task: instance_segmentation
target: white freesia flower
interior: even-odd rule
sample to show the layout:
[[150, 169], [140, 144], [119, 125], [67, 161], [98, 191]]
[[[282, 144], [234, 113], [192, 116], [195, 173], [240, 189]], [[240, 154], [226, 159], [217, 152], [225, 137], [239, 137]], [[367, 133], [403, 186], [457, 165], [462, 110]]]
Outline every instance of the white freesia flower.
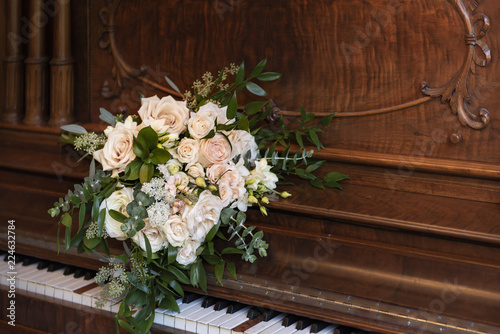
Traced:
[[221, 134], [217, 133], [215, 136], [209, 139], [202, 139], [200, 142], [200, 151], [199, 162], [205, 167], [207, 167], [217, 163], [222, 164], [228, 163], [231, 157], [231, 147], [226, 137]]
[[206, 235], [214, 225], [218, 222], [221, 211], [224, 207], [218, 197], [212, 194], [209, 190], [205, 190], [200, 195], [198, 201], [190, 211], [187, 217], [188, 227], [191, 235], [194, 240], [204, 241]]
[[103, 200], [100, 206], [99, 211], [105, 208], [107, 208], [104, 222], [104, 226], [109, 236], [116, 239], [120, 240], [124, 240], [128, 238], [126, 234], [121, 230], [122, 223], [117, 221], [110, 216], [109, 210], [114, 210], [119, 212], [127, 216], [126, 208], [128, 204], [134, 200], [133, 193], [133, 188], [125, 187], [112, 193], [107, 199]]
[[197, 162], [199, 157], [199, 144], [198, 140], [190, 138], [184, 137], [180, 142], [176, 149], [169, 150], [172, 154], [179, 162], [188, 164]]
[[235, 120], [228, 121], [227, 116], [227, 106], [221, 108], [216, 104], [210, 102], [200, 107], [198, 113], [206, 113], [210, 114], [212, 118], [217, 120], [217, 124], [229, 124], [234, 123]]
[[140, 231], [139, 231], [131, 238], [135, 244], [145, 251], [147, 251], [145, 237], [147, 237], [149, 242], [151, 246], [151, 250], [154, 254], [159, 251], [164, 247], [168, 247], [168, 243], [164, 236], [159, 229], [150, 225], [148, 220], [145, 219], [146, 226]]
[[126, 166], [136, 158], [136, 156], [133, 151], [133, 141], [134, 137], [137, 133], [137, 123], [129, 116], [124, 123], [117, 123], [115, 127], [109, 126], [104, 132], [108, 138], [103, 148], [94, 152], [93, 156], [103, 167], [103, 171], [112, 171], [112, 176], [115, 177], [121, 172], [125, 171]]
[[186, 222], [182, 218], [181, 216], [177, 215], [173, 215], [168, 218], [167, 222], [160, 228], [166, 237], [168, 242], [173, 246], [178, 247], [182, 246], [184, 242], [189, 236], [189, 230]]
[[270, 172], [272, 166], [267, 164], [267, 160], [263, 158], [259, 161], [256, 161], [256, 167], [250, 173], [249, 179], [256, 181], [247, 187], [253, 190], [257, 190], [258, 184], [262, 184], [269, 189], [276, 189], [276, 183], [279, 180], [275, 173]]
[[241, 155], [241, 158], [245, 158], [248, 151], [250, 151], [250, 159], [256, 159], [258, 151], [258, 146], [256, 142], [254, 137], [249, 132], [242, 130], [234, 130], [229, 132], [228, 136], [231, 142], [233, 150], [231, 159], [232, 158], [238, 155]]
[[184, 265], [188, 265], [194, 262], [197, 258], [196, 252], [201, 243], [200, 241], [191, 239], [187, 239], [189, 240], [186, 240], [182, 248], [178, 249], [178, 251], [176, 259], [179, 264]]

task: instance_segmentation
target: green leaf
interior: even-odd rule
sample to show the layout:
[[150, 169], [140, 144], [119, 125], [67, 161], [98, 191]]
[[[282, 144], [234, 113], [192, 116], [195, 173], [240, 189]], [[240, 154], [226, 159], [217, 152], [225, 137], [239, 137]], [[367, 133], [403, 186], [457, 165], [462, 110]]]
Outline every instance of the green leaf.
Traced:
[[[180, 296], [184, 296], [184, 292], [182, 288], [181, 284], [179, 284], [179, 282], [175, 280], [171, 280], [169, 283], [169, 284]], [[175, 302], [175, 299], [174, 300]]]
[[151, 261], [152, 257], [152, 250], [151, 245], [147, 236], [144, 233], [144, 239], [146, 248], [147, 260], [146, 259], [148, 265]]
[[267, 63], [267, 59], [266, 58], [259, 62], [259, 63], [253, 70], [251, 74], [252, 79], [253, 78], [257, 76], [262, 72], [265, 67]]
[[150, 127], [152, 126], [147, 126], [139, 131], [138, 136], [137, 134], [137, 139], [141, 144], [144, 148], [148, 148], [149, 150], [150, 151], [157, 147], [158, 141], [158, 136], [155, 131]]
[[86, 129], [83, 127], [79, 125], [75, 124], [71, 124], [67, 125], [64, 125], [60, 127], [63, 131], [65, 131], [76, 134], [86, 134], [88, 133]]
[[86, 210], [86, 204], [84, 203], [82, 203], [81, 207], [80, 205], [79, 216], [79, 229], [80, 231], [82, 227], [85, 220]]
[[66, 227], [65, 234], [65, 250], [67, 251], [69, 249], [71, 242], [71, 227]]
[[326, 182], [326, 186], [330, 188], [336, 188], [342, 190], [343, 190], [342, 186], [337, 182], [333, 181], [329, 182]]
[[93, 249], [98, 245], [99, 245], [101, 239], [99, 238], [95, 238], [87, 239], [86, 236], [83, 240], [84, 243], [86, 247], [90, 248], [88, 249]]
[[83, 239], [86, 235], [86, 229], [82, 229], [72, 238], [70, 243], [70, 247], [76, 247], [81, 243]]
[[310, 181], [311, 185], [313, 185], [313, 186], [321, 189], [325, 189], [323, 183], [324, 182], [319, 179], [316, 178]]
[[167, 268], [168, 271], [175, 275], [175, 276], [179, 282], [185, 284], [189, 284], [189, 280], [187, 276], [179, 269], [176, 267], [172, 265], [169, 265]]
[[163, 297], [163, 298], [159, 305], [161, 308], [165, 308], [171, 310], [175, 312], [179, 312], [179, 307], [176, 300], [175, 299], [172, 295], [168, 294], [164, 294]]
[[245, 116], [244, 116], [240, 118], [237, 123], [237, 127], [239, 130], [243, 130], [249, 132], [249, 122], [247, 117]]
[[336, 182], [348, 179], [350, 177], [345, 174], [338, 172], [328, 172], [323, 179], [327, 184], [329, 183]]
[[206, 272], [204, 268], [203, 263], [202, 261], [198, 261], [195, 266], [197, 267], [198, 277], [198, 282], [201, 289], [206, 293], [207, 291], [207, 281]]
[[321, 144], [321, 143], [316, 133], [313, 129], [309, 129], [309, 136], [310, 138], [312, 143], [315, 144], [318, 149], [323, 148], [325, 147]]
[[223, 249], [221, 252], [221, 254], [244, 254], [245, 252], [244, 250], [232, 247], [230, 247]]
[[142, 159], [147, 159], [149, 155], [149, 150], [139, 141], [135, 138], [133, 140], [133, 150], [134, 154]]
[[228, 119], [233, 119], [236, 117], [237, 113], [237, 102], [236, 93], [234, 92], [229, 102], [228, 107], [226, 113]]
[[259, 112], [268, 102], [266, 101], [260, 102], [262, 101], [255, 101], [247, 104], [244, 108], [245, 112], [249, 115], [253, 115]]
[[305, 110], [303, 107], [304, 106], [301, 106], [300, 111], [302, 121], [306, 121], [307, 118]]
[[68, 213], [66, 213], [62, 215], [61, 220], [61, 224], [62, 224], [67, 227], [71, 227], [72, 223], [72, 218], [70, 214]]
[[237, 279], [236, 273], [236, 269], [234, 263], [228, 263], [226, 266], [226, 267], [228, 271], [234, 278], [235, 279]]
[[141, 167], [139, 173], [139, 177], [140, 181], [142, 184], [146, 183], [150, 181], [154, 173], [154, 165], [149, 163], [144, 163]]
[[[109, 215], [115, 220], [121, 223], [124, 223], [127, 218], [128, 217], [118, 211], [111, 209], [109, 210], [108, 211]], [[105, 210], [104, 208], [103, 210]]]
[[177, 248], [170, 244], [169, 243], [167, 253], [168, 251], [167, 258], [167, 263], [170, 264], [174, 263], [176, 259], [177, 253]]
[[327, 127], [330, 123], [335, 115], [335, 113], [332, 113], [332, 114], [325, 116], [321, 117], [320, 122], [321, 125], [325, 127]]
[[213, 240], [214, 236], [216, 235], [218, 231], [220, 226], [220, 222], [219, 222], [213, 226], [210, 230], [208, 234], [206, 235], [205, 239], [206, 241], [210, 241]]
[[222, 280], [225, 266], [225, 262], [223, 261], [219, 261], [215, 266], [215, 275], [217, 279], [218, 283], [222, 285]]
[[139, 177], [139, 171], [143, 163], [141, 160], [137, 159], [127, 165], [125, 171], [125, 179], [128, 180], [137, 180]]
[[98, 235], [101, 236], [102, 236], [102, 231], [104, 227], [104, 223], [106, 215], [106, 208], [104, 208], [100, 211], [97, 222], [98, 228]]
[[261, 81], [272, 81], [276, 80], [281, 77], [281, 75], [280, 73], [272, 72], [265, 72], [267, 73], [263, 73], [258, 76], [257, 79]]
[[121, 327], [128, 332], [133, 334], [135, 331], [134, 329], [129, 323], [122, 319], [119, 319], [117, 320], [120, 326]]
[[152, 153], [151, 162], [155, 165], [163, 164], [165, 163], [169, 160], [170, 160], [172, 156], [169, 152], [164, 149], [158, 148], [156, 148], [152, 150], [151, 155]]
[[247, 90], [254, 94], [254, 95], [261, 96], [263, 97], [268, 95], [261, 87], [256, 84], [252, 82], [247, 82], [246, 86]]
[[220, 215], [220, 219], [223, 225], [225, 225], [229, 224], [231, 218], [236, 212], [237, 211], [232, 208], [228, 207], [222, 210]]
[[313, 164], [309, 165], [305, 170], [306, 173], [309, 173], [314, 171], [320, 167], [325, 163], [325, 160], [320, 160], [322, 161], [318, 161]]
[[245, 74], [245, 71], [244, 62], [242, 62], [237, 72], [235, 80], [235, 85], [238, 86], [243, 82]]

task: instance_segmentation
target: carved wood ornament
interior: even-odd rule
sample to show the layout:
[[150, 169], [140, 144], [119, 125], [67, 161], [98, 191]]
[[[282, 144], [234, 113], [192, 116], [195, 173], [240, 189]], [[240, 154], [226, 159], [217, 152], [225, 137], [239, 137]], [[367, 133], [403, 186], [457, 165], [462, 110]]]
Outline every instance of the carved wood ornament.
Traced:
[[[424, 103], [434, 98], [441, 97], [443, 103], [448, 102], [453, 113], [457, 115], [460, 122], [463, 126], [475, 129], [485, 129], [491, 121], [490, 113], [484, 108], [480, 108], [478, 116], [468, 110], [467, 104], [471, 104], [471, 96], [469, 92], [469, 77], [471, 70], [474, 74], [476, 66], [486, 67], [491, 61], [491, 54], [488, 46], [483, 40], [490, 28], [490, 20], [484, 13], [475, 13], [482, 0], [471, 0], [470, 6], [466, 7], [465, 0], [447, 0], [459, 14], [465, 26], [465, 42], [468, 47], [468, 52], [462, 66], [455, 76], [446, 84], [438, 88], [429, 88], [427, 81], [422, 81], [420, 89], [425, 96], [418, 99], [397, 105], [371, 110], [343, 112], [338, 112], [335, 117], [356, 117], [374, 115], [398, 111]], [[108, 51], [113, 57], [114, 62], [111, 75], [116, 83], [111, 87], [108, 81], [103, 82], [102, 97], [111, 98], [120, 96], [127, 81], [135, 79], [145, 82], [159, 90], [178, 97], [182, 97], [178, 93], [166, 87], [151, 81], [144, 77], [147, 67], [143, 66], [138, 69], [129, 65], [118, 49], [115, 37], [115, 21], [118, 7], [123, 0], [107, 0], [108, 4], [100, 9], [100, 19], [104, 27], [99, 43], [100, 48]], [[301, 117], [299, 112], [281, 110], [275, 106], [276, 113], [288, 116]], [[476, 33], [475, 26], [478, 22], [481, 26], [480, 32]], [[319, 116], [331, 113], [315, 113]], [[482, 53], [485, 58], [479, 57], [478, 52]]]

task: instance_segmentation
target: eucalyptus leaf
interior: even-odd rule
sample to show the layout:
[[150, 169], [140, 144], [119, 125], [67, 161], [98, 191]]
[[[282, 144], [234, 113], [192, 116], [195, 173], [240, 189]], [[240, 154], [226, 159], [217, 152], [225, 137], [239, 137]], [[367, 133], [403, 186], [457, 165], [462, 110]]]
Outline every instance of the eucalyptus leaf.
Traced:
[[71, 124], [67, 125], [64, 125], [60, 127], [63, 131], [65, 131], [76, 134], [86, 134], [88, 133], [86, 129], [83, 127], [79, 125], [75, 124]]
[[100, 108], [100, 114], [99, 118], [105, 122], [113, 126], [116, 124], [117, 117], [111, 114], [110, 112], [103, 108]]
[[166, 82], [170, 85], [173, 90], [180, 94], [181, 94], [180, 90], [179, 89], [175, 83], [167, 76], [165, 76], [165, 78]]

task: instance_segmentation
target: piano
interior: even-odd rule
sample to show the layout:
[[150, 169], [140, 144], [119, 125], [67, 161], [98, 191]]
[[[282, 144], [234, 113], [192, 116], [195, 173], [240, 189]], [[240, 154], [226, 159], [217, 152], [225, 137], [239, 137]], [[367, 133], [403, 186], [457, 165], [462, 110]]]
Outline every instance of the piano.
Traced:
[[[179, 316], [158, 309], [154, 333], [195, 333], [199, 331], [252, 332], [262, 329], [281, 333], [310, 331], [314, 325], [318, 332], [399, 334], [500, 333], [500, 136], [497, 111], [500, 104], [499, 32], [493, 29], [500, 16], [494, 1], [444, 0], [381, 1], [370, 0], [214, 1], [163, 1], [101, 0], [61, 1], [51, 7], [45, 2], [8, 0], [0, 12], [7, 25], [0, 32], [4, 63], [0, 96], [3, 106], [0, 125], [0, 249], [8, 262], [2, 261], [0, 331], [20, 333], [81, 333], [114, 332], [114, 305], [108, 303], [102, 310], [92, 307], [99, 289], [88, 277], [102, 265], [97, 255], [77, 254], [73, 249], [56, 254], [57, 224], [45, 211], [88, 173], [88, 163], [57, 141], [61, 124], [78, 122], [90, 129], [103, 129], [98, 117], [100, 106], [114, 113], [135, 113], [139, 104], [138, 95], [170, 94], [163, 78], [167, 74], [179, 87], [188, 89], [193, 80], [232, 62], [254, 64], [268, 56], [268, 70], [284, 73], [278, 83], [264, 87], [276, 103], [276, 114], [293, 126], [299, 117], [300, 105], [319, 115], [337, 112], [330, 128], [321, 135], [325, 148], [315, 155], [327, 161], [320, 172], [339, 171], [350, 176], [341, 190], [320, 190], [297, 178], [291, 178], [295, 185], [282, 187], [294, 196], [270, 202], [267, 218], [252, 209], [247, 220], [263, 231], [270, 246], [267, 257], [252, 264], [233, 259], [237, 266], [238, 280], [225, 276], [222, 287], [209, 275], [208, 296], [192, 288]], [[38, 33], [14, 46], [8, 36], [23, 36], [23, 21], [39, 11], [50, 24], [31, 27]], [[244, 310], [229, 328], [221, 316], [206, 323], [205, 319], [223, 314], [227, 304]], [[16, 255], [15, 298], [10, 296], [8, 250]], [[15, 300], [15, 328], [10, 325], [7, 308]], [[111, 253], [117, 253], [122, 245], [112, 244]], [[307, 324], [306, 329], [296, 329], [298, 323]], [[292, 324], [283, 327], [284, 318]], [[63, 78], [49, 83], [48, 78]]]

